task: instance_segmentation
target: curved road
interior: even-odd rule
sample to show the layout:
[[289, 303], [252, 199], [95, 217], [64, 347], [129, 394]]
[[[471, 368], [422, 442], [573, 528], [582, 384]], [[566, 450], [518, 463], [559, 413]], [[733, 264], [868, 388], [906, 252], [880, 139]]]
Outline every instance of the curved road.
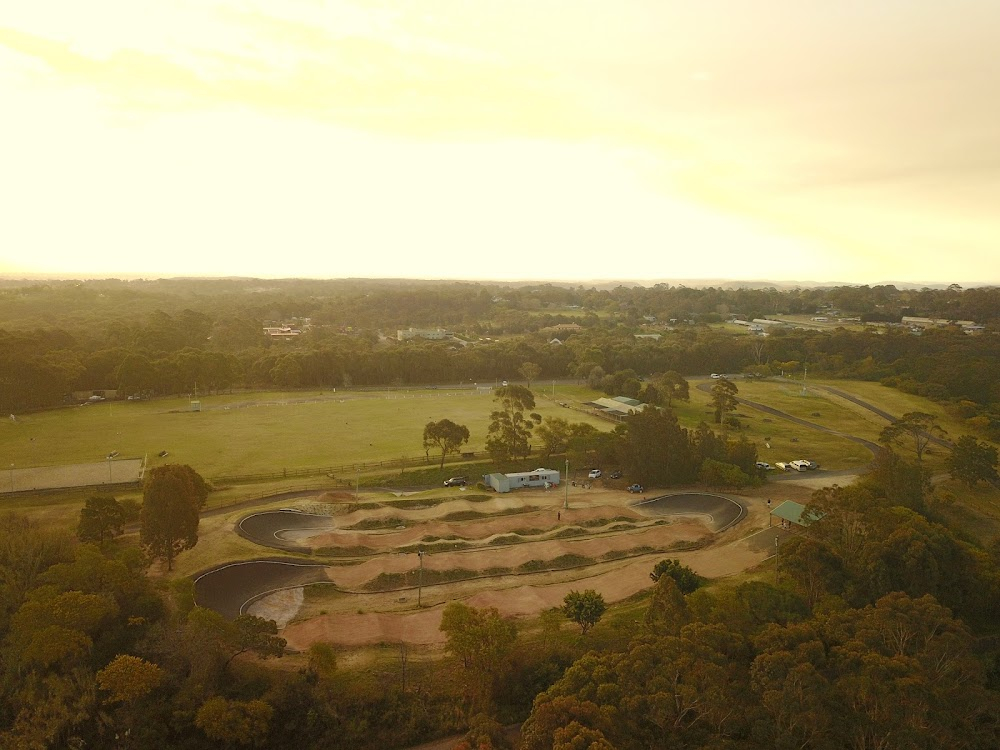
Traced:
[[[816, 423], [800, 418], [766, 405], [737, 396], [737, 402], [759, 411], [766, 413], [808, 428], [842, 437], [862, 445], [874, 455], [880, 450], [881, 446], [874, 442], [866, 439], [844, 433]], [[704, 392], [711, 392], [712, 383], [703, 383], [696, 386]], [[877, 408], [860, 401], [855, 402], [878, 413]]]

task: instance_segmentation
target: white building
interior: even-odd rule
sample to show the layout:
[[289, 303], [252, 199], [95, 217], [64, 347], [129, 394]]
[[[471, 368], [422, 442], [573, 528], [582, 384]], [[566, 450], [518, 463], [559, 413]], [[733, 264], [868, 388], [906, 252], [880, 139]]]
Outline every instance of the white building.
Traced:
[[501, 493], [523, 487], [535, 487], [554, 486], [560, 484], [560, 474], [558, 470], [551, 470], [543, 468], [539, 468], [533, 471], [504, 474], [495, 473], [483, 476], [484, 482], [490, 486], [496, 491]]

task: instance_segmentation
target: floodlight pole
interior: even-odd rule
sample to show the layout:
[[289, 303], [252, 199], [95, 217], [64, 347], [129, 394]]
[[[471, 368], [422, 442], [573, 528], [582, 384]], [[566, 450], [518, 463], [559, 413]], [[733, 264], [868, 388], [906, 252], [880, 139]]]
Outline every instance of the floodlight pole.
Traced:
[[14, 482], [14, 472], [15, 464], [12, 462], [10, 465], [10, 475], [11, 493], [14, 493], [15, 489]]
[[565, 462], [565, 488], [564, 509], [568, 509], [568, 500], [569, 478], [569, 462], [568, 457]]
[[108, 454], [107, 459], [109, 477], [108, 481], [109, 485], [112, 481], [111, 458], [111, 454]]

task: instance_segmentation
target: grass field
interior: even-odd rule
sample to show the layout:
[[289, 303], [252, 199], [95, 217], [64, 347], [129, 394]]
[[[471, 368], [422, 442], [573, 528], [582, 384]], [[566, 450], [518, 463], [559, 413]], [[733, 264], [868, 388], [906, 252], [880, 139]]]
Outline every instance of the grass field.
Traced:
[[[424, 424], [446, 418], [468, 427], [472, 436], [467, 451], [483, 451], [493, 397], [470, 390], [425, 390], [336, 393], [259, 393], [200, 397], [202, 412], [191, 412], [187, 398], [94, 405], [40, 412], [0, 423], [0, 454], [19, 467], [98, 461], [115, 449], [124, 457], [148, 457], [150, 466], [166, 463], [187, 463], [206, 477], [396, 459], [423, 455], [422, 438]], [[610, 429], [610, 423], [575, 411], [569, 413], [551, 400], [538, 398], [537, 411], [544, 416], [561, 416], [592, 423], [599, 429]], [[170, 454], [162, 459], [157, 454], [165, 449]]]

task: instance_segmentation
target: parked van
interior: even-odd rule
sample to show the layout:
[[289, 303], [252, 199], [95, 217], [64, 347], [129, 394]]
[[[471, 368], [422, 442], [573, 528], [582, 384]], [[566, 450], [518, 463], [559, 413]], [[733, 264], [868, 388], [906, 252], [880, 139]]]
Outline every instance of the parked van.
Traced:
[[810, 462], [805, 460], [795, 460], [790, 462], [789, 466], [793, 469], [797, 471], [808, 471]]

